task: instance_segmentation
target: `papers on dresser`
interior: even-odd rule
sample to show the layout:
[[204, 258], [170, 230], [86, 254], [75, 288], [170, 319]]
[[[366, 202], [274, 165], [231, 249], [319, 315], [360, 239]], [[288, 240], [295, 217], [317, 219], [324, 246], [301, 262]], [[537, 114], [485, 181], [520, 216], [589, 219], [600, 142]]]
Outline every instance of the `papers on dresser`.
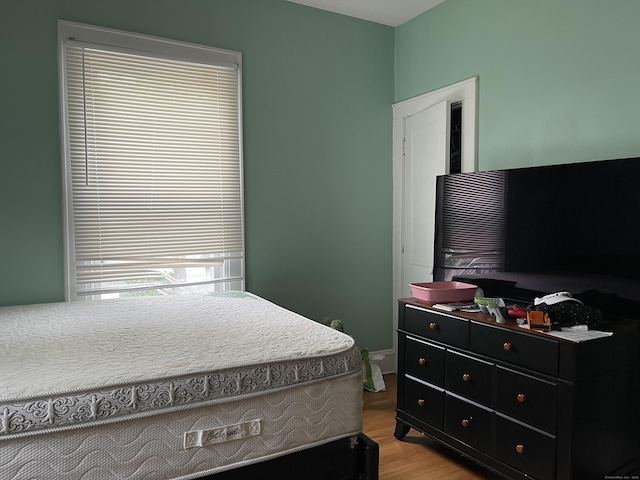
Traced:
[[589, 330], [580, 326], [576, 327], [563, 327], [561, 331], [557, 331], [553, 330], [545, 333], [553, 336], [576, 342], [581, 342], [604, 337], [613, 336], [612, 332], [601, 331], [597, 330]]
[[481, 310], [479, 306], [473, 302], [454, 302], [450, 303], [445, 303], [433, 304], [432, 307], [438, 309], [446, 311], [455, 311], [476, 312], [480, 312]]

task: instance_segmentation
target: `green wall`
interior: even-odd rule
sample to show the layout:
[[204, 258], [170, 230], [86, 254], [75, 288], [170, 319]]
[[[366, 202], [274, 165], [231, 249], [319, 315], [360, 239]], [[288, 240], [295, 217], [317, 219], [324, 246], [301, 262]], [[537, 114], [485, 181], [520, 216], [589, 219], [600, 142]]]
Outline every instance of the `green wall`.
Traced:
[[638, 94], [640, 30], [637, 24], [640, 14], [640, 3], [636, 0], [617, 0], [610, 2], [594, 0], [447, 0], [440, 5], [396, 29], [396, 100], [400, 101], [477, 75], [479, 79], [478, 164], [480, 170], [640, 156], [640, 98]]
[[237, 50], [243, 53], [244, 134], [247, 289], [313, 319], [341, 318], [361, 346], [374, 350], [390, 348], [392, 340], [391, 229], [392, 217], [391, 104], [477, 75], [479, 79], [478, 163], [481, 170], [635, 156], [640, 154], [640, 98], [637, 89], [640, 4], [637, 0], [616, 0], [614, 7], [600, 0], [449, 0], [396, 29], [278, 0], [2, 0], [0, 7], [0, 37], [2, 56], [0, 127], [0, 305], [59, 301], [64, 295], [56, 24], [58, 18]]
[[391, 105], [393, 101], [394, 29], [280, 0], [2, 0], [0, 7], [0, 42], [2, 54], [0, 129], [2, 137], [0, 171], [0, 305], [61, 301], [64, 297], [61, 167], [59, 135], [57, 48], [57, 19], [64, 19], [235, 50], [243, 53], [243, 95], [247, 289], [313, 319], [341, 318], [360, 346], [375, 350], [390, 348], [392, 335], [391, 258]]

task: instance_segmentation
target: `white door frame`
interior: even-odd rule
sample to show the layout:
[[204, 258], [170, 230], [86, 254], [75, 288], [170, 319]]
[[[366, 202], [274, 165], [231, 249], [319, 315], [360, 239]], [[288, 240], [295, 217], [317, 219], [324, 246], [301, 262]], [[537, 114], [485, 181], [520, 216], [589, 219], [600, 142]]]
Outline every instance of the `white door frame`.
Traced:
[[398, 313], [397, 300], [402, 294], [402, 256], [403, 180], [404, 157], [403, 146], [405, 135], [406, 118], [416, 114], [441, 102], [447, 100], [451, 103], [462, 103], [462, 125], [461, 168], [463, 172], [476, 171], [477, 115], [478, 77], [473, 77], [458, 83], [397, 103], [393, 105], [393, 235], [392, 243], [393, 257], [393, 350], [396, 354], [394, 368], [397, 372], [397, 341]]

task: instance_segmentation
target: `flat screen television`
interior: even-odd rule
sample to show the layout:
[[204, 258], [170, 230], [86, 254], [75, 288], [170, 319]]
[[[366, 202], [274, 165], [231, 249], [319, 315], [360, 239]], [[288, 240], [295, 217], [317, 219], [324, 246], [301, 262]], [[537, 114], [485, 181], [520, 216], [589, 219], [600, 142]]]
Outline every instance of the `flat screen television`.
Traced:
[[446, 175], [436, 178], [436, 208], [434, 280], [461, 280], [479, 285], [487, 296], [499, 296], [520, 302], [532, 302], [534, 297], [560, 291], [568, 291], [581, 300], [603, 310], [605, 314], [640, 318], [640, 158], [621, 159]]

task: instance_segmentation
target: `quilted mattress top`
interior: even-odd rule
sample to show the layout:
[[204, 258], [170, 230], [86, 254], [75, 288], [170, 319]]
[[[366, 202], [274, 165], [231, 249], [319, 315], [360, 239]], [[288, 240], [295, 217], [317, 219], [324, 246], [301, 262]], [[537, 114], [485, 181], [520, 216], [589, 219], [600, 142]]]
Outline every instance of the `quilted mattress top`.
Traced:
[[0, 436], [20, 432], [20, 423], [28, 422], [24, 430], [45, 428], [63, 423], [97, 420], [107, 407], [119, 414], [138, 413], [150, 409], [245, 394], [333, 375], [354, 372], [360, 368], [359, 354], [351, 337], [248, 293], [233, 292], [226, 294], [196, 295], [177, 295], [4, 307], [0, 307]]

